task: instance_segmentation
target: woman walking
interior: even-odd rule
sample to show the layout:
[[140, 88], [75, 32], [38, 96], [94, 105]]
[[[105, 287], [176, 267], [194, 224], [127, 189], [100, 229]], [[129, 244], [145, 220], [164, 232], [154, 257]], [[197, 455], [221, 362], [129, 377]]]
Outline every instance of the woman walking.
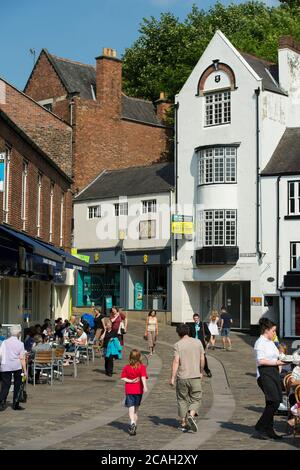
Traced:
[[279, 355], [279, 351], [273, 341], [274, 334], [276, 333], [276, 324], [272, 321], [266, 318], [262, 318], [259, 322], [261, 330], [261, 336], [256, 342], [254, 348], [256, 356], [257, 370], [257, 381], [258, 385], [264, 393], [266, 405], [263, 413], [255, 427], [259, 437], [263, 439], [268, 438], [279, 440], [282, 437], [275, 433], [273, 426], [274, 424], [274, 416], [282, 400], [282, 392], [279, 369], [279, 366], [284, 365], [284, 363], [278, 359]]
[[151, 310], [148, 315], [146, 321], [145, 338], [147, 338], [149, 347], [149, 356], [153, 355], [157, 339], [158, 333], [158, 323], [155, 310]]
[[117, 338], [117, 332], [112, 329], [112, 325], [111, 321], [107, 321], [106, 326], [106, 328], [102, 336], [101, 335], [101, 340], [103, 340], [104, 355], [105, 361], [105, 372], [107, 376], [112, 377], [113, 373], [114, 361], [114, 354], [110, 353], [109, 355], [108, 353], [108, 349], [109, 343], [113, 340]]
[[210, 317], [210, 322], [208, 326], [209, 330], [211, 334], [210, 343], [213, 350], [215, 349], [216, 337], [217, 336], [219, 335], [219, 331], [218, 326], [219, 318], [218, 311], [214, 310], [213, 310]]
[[2, 376], [2, 385], [0, 395], [0, 411], [4, 411], [6, 407], [6, 402], [11, 384], [12, 376], [14, 377], [14, 382], [13, 403], [12, 410], [23, 410], [24, 408], [19, 405], [19, 394], [22, 381], [22, 370], [25, 377], [26, 375], [26, 359], [24, 345], [20, 340], [21, 332], [21, 327], [16, 325], [10, 327], [10, 337], [2, 342], [0, 354], [1, 356], [0, 365], [0, 369]]
[[129, 433], [131, 435], [136, 435], [138, 416], [138, 410], [141, 403], [143, 394], [148, 391], [146, 381], [148, 378], [146, 367], [142, 363], [140, 351], [133, 349], [130, 354], [129, 359], [129, 363], [122, 369], [121, 380], [125, 382], [125, 393], [126, 397], [125, 401], [125, 405], [128, 409], [130, 422]]
[[126, 334], [127, 330], [128, 322], [127, 316], [122, 312], [120, 312], [118, 308], [114, 306], [114, 307], [111, 308], [110, 316], [110, 320], [112, 324], [112, 330], [117, 334], [121, 345], [124, 346], [124, 340], [123, 335]]

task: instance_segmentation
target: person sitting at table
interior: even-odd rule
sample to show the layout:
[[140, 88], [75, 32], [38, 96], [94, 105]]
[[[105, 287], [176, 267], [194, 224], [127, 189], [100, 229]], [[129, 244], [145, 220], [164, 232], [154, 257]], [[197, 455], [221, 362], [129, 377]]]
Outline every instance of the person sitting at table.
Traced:
[[32, 326], [30, 327], [29, 328], [24, 343], [25, 350], [29, 353], [30, 353], [34, 344], [34, 337], [36, 334], [36, 328]]
[[[79, 326], [76, 328], [77, 332], [77, 337], [72, 337], [70, 338], [70, 342], [66, 347], [66, 352], [75, 352], [75, 350], [76, 346], [80, 347], [81, 346], [86, 346], [87, 342], [87, 336], [82, 327], [80, 326]], [[65, 365], [69, 365], [69, 361], [72, 357], [70, 355], [66, 355], [66, 361]]]
[[[292, 372], [293, 366], [293, 364], [289, 363], [287, 363], [282, 366], [279, 367], [280, 377], [283, 382], [284, 377], [289, 373]], [[281, 354], [287, 355], [288, 353], [288, 349], [286, 344], [282, 343], [278, 347], [280, 355]]]
[[[43, 351], [47, 351], [51, 350], [51, 346], [47, 339], [44, 335], [35, 335], [34, 338], [34, 342], [28, 361], [28, 379], [29, 383], [33, 383], [33, 364], [34, 358], [37, 352]], [[35, 382], [39, 384], [40, 371], [36, 372]]]
[[63, 342], [63, 329], [64, 325], [63, 320], [61, 317], [55, 320], [54, 335], [54, 336], [59, 342]]

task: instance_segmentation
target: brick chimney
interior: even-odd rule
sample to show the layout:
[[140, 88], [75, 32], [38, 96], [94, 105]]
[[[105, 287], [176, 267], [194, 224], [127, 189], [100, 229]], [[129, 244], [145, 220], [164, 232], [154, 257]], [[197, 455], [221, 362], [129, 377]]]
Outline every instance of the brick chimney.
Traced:
[[103, 48], [102, 56], [96, 57], [96, 98], [99, 103], [105, 110], [106, 113], [112, 117], [120, 117], [121, 113], [122, 85], [122, 61], [117, 58], [116, 50], [108, 48]]
[[286, 122], [286, 125], [290, 127], [295, 126], [300, 126], [299, 100], [300, 78], [300, 43], [290, 36], [285, 36], [280, 38], [279, 42], [278, 53], [279, 83], [282, 89], [288, 93], [289, 99], [289, 105]]
[[169, 109], [171, 105], [171, 104], [166, 98], [166, 96], [164, 92], [160, 92], [160, 98], [155, 102], [156, 108], [156, 113], [158, 117], [161, 121], [165, 121], [166, 119], [166, 113]]

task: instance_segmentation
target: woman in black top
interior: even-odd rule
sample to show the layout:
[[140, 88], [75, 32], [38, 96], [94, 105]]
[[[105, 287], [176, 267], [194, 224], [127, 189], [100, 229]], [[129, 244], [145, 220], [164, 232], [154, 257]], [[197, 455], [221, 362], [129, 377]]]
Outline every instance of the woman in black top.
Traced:
[[94, 319], [94, 323], [95, 339], [95, 343], [99, 344], [99, 339], [105, 330], [104, 320], [105, 316], [101, 314], [100, 309], [95, 307], [94, 310], [95, 314]]
[[114, 366], [113, 360], [113, 356], [111, 355], [108, 357], [106, 357], [106, 350], [111, 339], [118, 336], [117, 331], [112, 330], [112, 324], [109, 320], [106, 324], [106, 328], [102, 336], [101, 335], [101, 340], [103, 340], [104, 353], [105, 361], [105, 369], [106, 375], [110, 376], [110, 378], [113, 374], [113, 364]]

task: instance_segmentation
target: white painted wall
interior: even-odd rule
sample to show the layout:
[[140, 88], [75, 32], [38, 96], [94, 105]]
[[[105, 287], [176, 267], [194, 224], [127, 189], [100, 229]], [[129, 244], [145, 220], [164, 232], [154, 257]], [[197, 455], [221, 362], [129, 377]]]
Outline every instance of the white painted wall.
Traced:
[[[170, 193], [163, 193], [159, 194], [144, 195], [122, 199], [114, 199], [98, 200], [86, 202], [75, 202], [74, 207], [74, 244], [77, 249], [110, 248], [115, 247], [119, 242], [119, 230], [126, 229], [128, 234], [123, 244], [123, 249], [163, 248], [170, 245], [170, 220], [171, 216], [170, 199]], [[139, 240], [139, 222], [144, 220], [156, 220], [156, 238], [143, 240]], [[149, 200], [156, 199], [157, 203], [157, 212], [152, 214], [142, 214], [142, 200]], [[124, 216], [115, 217], [115, 211], [114, 204], [128, 201], [128, 217]], [[101, 204], [101, 211], [102, 217], [98, 219], [88, 219], [88, 206]]]
[[287, 112], [287, 119], [286, 123], [287, 127], [291, 127], [300, 126], [300, 115], [299, 111], [300, 99], [300, 54], [287, 48], [279, 49], [278, 53], [279, 71], [279, 78], [280, 84], [284, 90], [288, 92], [289, 96], [289, 106]]
[[[270, 159], [287, 126], [299, 126], [300, 55], [286, 50], [279, 51], [280, 85], [288, 92], [289, 96], [263, 91], [261, 80], [221, 32], [217, 32], [198, 62], [176, 99], [178, 106], [178, 187], [179, 213], [196, 216], [196, 203], [200, 210], [219, 209], [237, 209], [237, 242], [241, 257], [235, 266], [223, 267], [197, 267], [194, 262], [197, 239], [193, 241], [179, 241], [178, 260], [174, 262], [172, 275], [173, 321], [185, 321], [198, 304], [200, 293], [200, 281], [251, 281], [251, 297], [261, 297], [265, 294], [277, 294], [275, 281], [270, 283], [267, 278], [276, 277], [276, 205], [276, 178], [262, 179], [261, 192], [261, 249], [264, 253], [262, 260], [255, 257], [242, 257], [243, 253], [256, 253], [256, 100], [255, 89], [260, 88], [259, 104], [260, 150], [260, 171], [264, 168]], [[197, 88], [200, 77], [216, 58], [229, 66], [234, 71], [237, 89], [231, 92], [231, 123], [204, 128], [205, 97], [197, 96]], [[237, 149], [237, 184], [215, 184], [198, 186], [198, 156], [194, 149], [199, 146], [240, 143]], [[300, 226], [297, 221], [284, 221], [280, 240], [280, 283], [289, 267], [289, 240], [297, 240]], [[272, 314], [271, 309], [263, 306], [251, 306], [251, 323], [256, 324], [263, 313]], [[221, 81], [217, 84], [210, 78], [205, 82], [206, 91], [221, 88], [229, 85], [224, 73], [217, 72], [221, 75]], [[281, 190], [281, 221], [286, 214], [287, 192], [286, 184], [282, 179]]]

